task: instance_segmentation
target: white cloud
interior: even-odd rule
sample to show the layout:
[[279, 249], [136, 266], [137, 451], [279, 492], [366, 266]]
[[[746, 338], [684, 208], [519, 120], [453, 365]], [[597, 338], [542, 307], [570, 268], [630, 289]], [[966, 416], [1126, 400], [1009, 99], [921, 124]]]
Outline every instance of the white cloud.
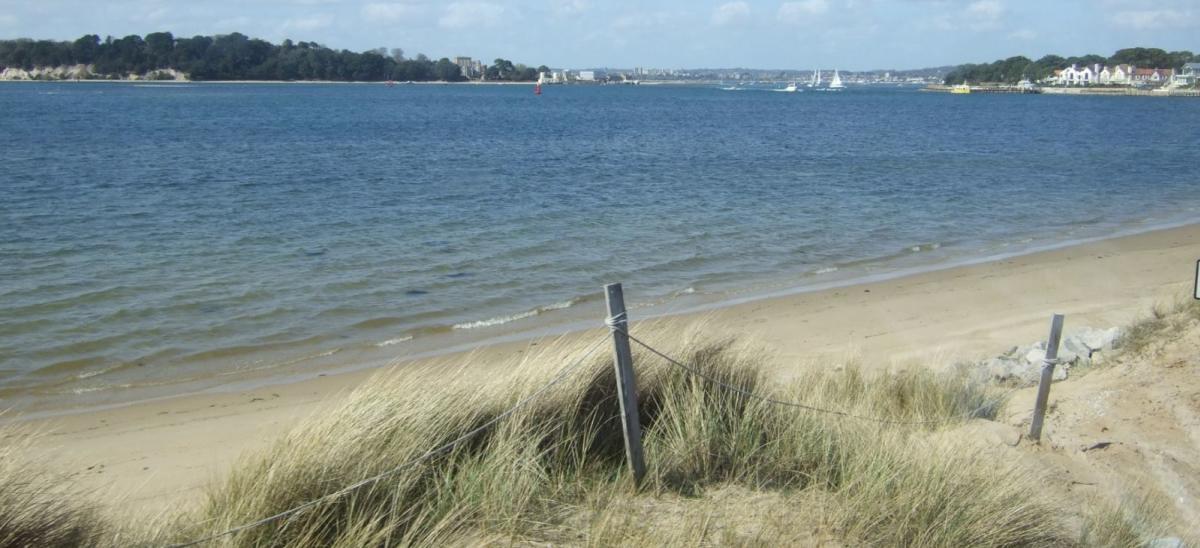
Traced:
[[[968, 30], [976, 32], [1000, 30], [1003, 26], [1008, 11], [1005, 5], [997, 0], [978, 0], [968, 4], [962, 8], [930, 17], [926, 22], [929, 27], [941, 31], [955, 31]], [[1008, 36], [1014, 38], [1021, 38], [1020, 30]]]
[[648, 28], [670, 24], [672, 20], [672, 15], [667, 12], [660, 11], [651, 13], [632, 13], [619, 17], [613, 21], [612, 26], [616, 29], [622, 30], [642, 28]]
[[750, 13], [750, 7], [748, 3], [744, 1], [736, 1], [723, 4], [715, 9], [711, 19], [713, 24], [720, 26], [736, 24], [743, 22], [749, 19]]
[[1190, 26], [1196, 14], [1188, 10], [1160, 9], [1150, 10], [1128, 10], [1115, 12], [1110, 16], [1110, 20], [1114, 25], [1141, 30], [1148, 30], [1168, 28], [1184, 28]]
[[790, 23], [800, 23], [825, 13], [829, 11], [829, 4], [827, 0], [801, 0], [799, 1], [784, 2], [780, 6], [777, 15], [779, 20]]
[[1012, 32], [1008, 34], [1008, 38], [1012, 39], [1023, 40], [1028, 41], [1037, 38], [1037, 33], [1031, 30], [1027, 29], [1021, 29]]
[[231, 31], [237, 31], [249, 27], [252, 23], [251, 19], [245, 16], [237, 16], [220, 20], [215, 23], [216, 30], [220, 32]]
[[421, 11], [419, 7], [410, 4], [402, 3], [368, 3], [363, 6], [361, 10], [361, 14], [363, 18], [369, 21], [378, 21], [395, 22], [410, 19], [418, 15]]
[[333, 23], [333, 17], [327, 14], [319, 14], [310, 16], [286, 19], [280, 26], [281, 32], [296, 31], [311, 31], [328, 27]]
[[577, 15], [589, 9], [590, 5], [587, 0], [558, 0], [552, 7], [553, 14], [558, 17], [568, 17]]
[[471, 2], [455, 2], [448, 5], [439, 21], [440, 27], [448, 28], [490, 27], [499, 24], [506, 14], [506, 10], [503, 6], [487, 2]]
[[972, 30], [977, 31], [994, 30], [998, 28], [1007, 10], [1003, 4], [996, 0], [978, 0], [968, 5], [963, 12], [963, 23]]
[[1006, 10], [1003, 4], [996, 0], [978, 0], [968, 5], [965, 12], [970, 16], [983, 19], [994, 19], [1003, 15]]

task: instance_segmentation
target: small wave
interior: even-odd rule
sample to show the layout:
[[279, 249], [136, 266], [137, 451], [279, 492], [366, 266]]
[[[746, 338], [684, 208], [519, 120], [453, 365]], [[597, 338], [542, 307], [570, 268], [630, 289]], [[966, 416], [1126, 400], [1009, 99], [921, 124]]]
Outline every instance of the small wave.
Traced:
[[686, 288], [677, 292], [676, 295], [687, 295], [694, 294], [696, 293], [696, 289], [694, 287], [690, 286]]
[[72, 388], [69, 393], [76, 395], [82, 395], [88, 393], [103, 391], [111, 388], [107, 386], [96, 386], [92, 387]]
[[572, 306], [577, 303], [578, 300], [572, 299], [570, 300], [556, 303], [539, 308], [538, 310], [543, 312], [545, 311], [560, 310], [568, 308]]
[[465, 322], [453, 325], [453, 329], [457, 329], [461, 330], [497, 326], [527, 318], [534, 317], [546, 312], [566, 309], [578, 303], [582, 299], [573, 299], [540, 307], [527, 311], [516, 314], [469, 322]]
[[915, 252], [931, 251], [941, 248], [941, 243], [933, 243], [921, 244], [908, 248], [908, 251]]
[[385, 347], [394, 345], [409, 341], [413, 339], [413, 335], [404, 336], [383, 341], [375, 344], [376, 347]]
[[524, 312], [508, 316], [497, 317], [485, 320], [481, 320], [456, 324], [452, 327], [455, 329], [472, 329], [484, 327], [488, 327], [500, 325], [535, 316], [539, 314], [538, 310], [531, 310]]
[[831, 273], [836, 272], [840, 269], [834, 265], [830, 267], [826, 267], [818, 269], [813, 273], [818, 275]]

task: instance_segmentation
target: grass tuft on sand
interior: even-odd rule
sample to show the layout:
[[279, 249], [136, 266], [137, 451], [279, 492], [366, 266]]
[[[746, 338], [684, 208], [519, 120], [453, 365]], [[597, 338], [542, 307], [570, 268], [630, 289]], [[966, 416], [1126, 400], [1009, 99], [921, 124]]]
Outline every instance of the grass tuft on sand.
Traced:
[[[638, 353], [638, 379], [648, 474], [641, 494], [635, 494], [625, 463], [611, 363], [598, 357], [585, 369], [485, 432], [447, 452], [334, 500], [266, 525], [223, 538], [220, 543], [237, 546], [331, 546], [543, 543], [596, 545], [652, 543], [654, 539], [694, 543], [773, 544], [810, 541], [823, 535], [853, 543], [944, 546], [1056, 545], [1065, 542], [1057, 525], [1045, 519], [1050, 503], [1030, 494], [1032, 477], [1014, 466], [994, 463], [930, 440], [931, 426], [902, 426], [861, 421], [776, 405], [737, 393]], [[283, 511], [404, 463], [483, 424], [544, 384], [575, 350], [558, 345], [526, 360], [507, 377], [485, 387], [457, 381], [454, 372], [381, 375], [341, 404], [290, 433], [269, 450], [242, 463], [224, 483], [213, 489], [199, 516], [188, 516], [164, 533], [170, 541], [196, 538]], [[688, 340], [665, 349], [716, 380], [758, 394], [846, 412], [905, 421], [944, 421], [954, 424], [998, 410], [986, 388], [925, 371], [868, 376], [856, 368], [812, 371], [785, 385], [769, 379], [761, 354], [728, 341]], [[766, 518], [713, 517], [713, 510], [686, 511], [683, 519], [648, 530], [636, 514], [637, 507], [703, 499], [707, 493], [731, 490], [785, 501]]]
[[0, 546], [72, 547], [94, 545], [107, 535], [106, 524], [86, 495], [71, 491], [67, 478], [56, 476], [30, 462], [25, 455], [34, 437], [31, 433], [18, 428], [7, 427], [0, 430]]

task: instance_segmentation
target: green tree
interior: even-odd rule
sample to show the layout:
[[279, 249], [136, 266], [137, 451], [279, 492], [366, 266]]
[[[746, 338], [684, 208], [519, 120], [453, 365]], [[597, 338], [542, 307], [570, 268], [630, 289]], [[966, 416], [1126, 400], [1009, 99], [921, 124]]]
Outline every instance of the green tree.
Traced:
[[99, 35], [92, 34], [86, 35], [74, 41], [71, 46], [71, 54], [75, 62], [81, 64], [91, 64], [95, 60], [100, 48], [101, 43]]
[[440, 81], [453, 82], [462, 80], [461, 68], [446, 57], [439, 59], [433, 68], [434, 78]]
[[[445, 57], [434, 62], [421, 53], [414, 59], [406, 59], [398, 48], [388, 52], [381, 48], [361, 53], [333, 50], [315, 42], [284, 40], [279, 46], [238, 33], [225, 35], [178, 38], [167, 32], [156, 32], [145, 36], [131, 35], [118, 39], [107, 37], [102, 41], [98, 35], [86, 35], [72, 42], [18, 40], [0, 40], [0, 68], [15, 67], [30, 69], [35, 67], [80, 64], [93, 64], [95, 73], [104, 77], [120, 77], [129, 74], [142, 74], [157, 68], [174, 68], [187, 74], [193, 79], [347, 80], [378, 81], [387, 79], [421, 81], [438, 80], [454, 81], [463, 79], [460, 68]], [[496, 70], [509, 80], [536, 78], [536, 70], [504, 60], [498, 60]]]
[[1143, 68], [1166, 68], [1171, 64], [1171, 59], [1167, 52], [1161, 49], [1155, 48], [1146, 48], [1138, 47], [1136, 48], [1127, 48], [1119, 50], [1112, 55], [1108, 60], [1113, 64], [1128, 64]]
[[168, 32], [159, 32], [146, 35], [145, 42], [146, 54], [155, 68], [166, 68], [170, 66], [172, 61], [175, 45], [175, 40], [172, 34]]

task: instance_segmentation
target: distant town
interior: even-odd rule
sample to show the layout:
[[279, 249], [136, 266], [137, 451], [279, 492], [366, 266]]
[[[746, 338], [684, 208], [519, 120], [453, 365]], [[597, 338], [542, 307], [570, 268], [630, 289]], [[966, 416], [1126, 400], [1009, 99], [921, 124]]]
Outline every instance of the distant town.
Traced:
[[[705, 69], [659, 68], [634, 67], [629, 68], [589, 67], [585, 68], [555, 68], [539, 72], [538, 81], [544, 84], [562, 84], [575, 83], [598, 84], [719, 83], [739, 83], [748, 82], [779, 83], [811, 79], [815, 71], [831, 72], [837, 67], [817, 68], [809, 70], [728, 68]], [[934, 68], [902, 70], [841, 71], [843, 82], [856, 84], [899, 84], [924, 85], [941, 83], [956, 66], [946, 66]], [[486, 81], [488, 65], [479, 60], [460, 56], [453, 59], [468, 80]]]
[[1200, 56], [1188, 51], [1169, 52], [1155, 48], [1125, 48], [1107, 57], [1093, 54], [1071, 57], [1047, 55], [1035, 61], [1019, 55], [990, 63], [913, 69], [841, 70], [837, 66], [802, 69], [607, 67], [565, 67], [533, 66], [497, 58], [490, 62], [468, 56], [434, 59], [421, 54], [409, 58], [401, 48], [379, 48], [362, 52], [335, 49], [313, 42], [285, 40], [279, 45], [237, 33], [211, 36], [176, 37], [167, 31], [113, 38], [90, 34], [73, 41], [18, 39], [0, 41], [0, 80], [57, 80], [286, 81], [515, 83], [616, 85], [665, 84], [777, 85], [785, 82], [793, 90], [798, 82], [820, 83], [822, 74], [832, 73], [839, 85], [919, 86], [932, 91], [1018, 93], [1091, 93], [1124, 94], [1159, 93], [1199, 95]]

